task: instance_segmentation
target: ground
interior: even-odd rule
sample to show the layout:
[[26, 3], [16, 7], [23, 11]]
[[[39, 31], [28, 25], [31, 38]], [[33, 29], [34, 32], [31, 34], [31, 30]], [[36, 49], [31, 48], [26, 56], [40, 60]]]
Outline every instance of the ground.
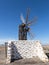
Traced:
[[[6, 55], [5, 54], [5, 46], [0, 46], [0, 65], [49, 65], [49, 62], [46, 63], [39, 61], [39, 59], [34, 60], [36, 59], [25, 59], [17, 60], [9, 64], [5, 64]], [[45, 46], [43, 46], [44, 51], [45, 53], [49, 53], [49, 46], [47, 45]]]

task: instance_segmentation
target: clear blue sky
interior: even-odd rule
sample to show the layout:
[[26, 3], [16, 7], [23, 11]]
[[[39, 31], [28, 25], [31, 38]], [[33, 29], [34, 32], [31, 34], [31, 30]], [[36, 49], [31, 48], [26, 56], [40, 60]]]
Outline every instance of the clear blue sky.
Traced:
[[[0, 0], [0, 41], [3, 40], [18, 40], [18, 27], [20, 23], [21, 25], [20, 14], [23, 13], [24, 18], [25, 18], [27, 11], [26, 13], [27, 8], [30, 8], [30, 17], [29, 15], [30, 19], [29, 17], [30, 20], [33, 19], [34, 16], [37, 16], [38, 18], [37, 22], [35, 23], [37, 24], [32, 25], [31, 28], [31, 32], [34, 33], [35, 36], [33, 40], [41, 40], [41, 41], [43, 44], [46, 43], [44, 44], [49, 43], [49, 0]], [[29, 35], [28, 38], [29, 39], [30, 39]]]

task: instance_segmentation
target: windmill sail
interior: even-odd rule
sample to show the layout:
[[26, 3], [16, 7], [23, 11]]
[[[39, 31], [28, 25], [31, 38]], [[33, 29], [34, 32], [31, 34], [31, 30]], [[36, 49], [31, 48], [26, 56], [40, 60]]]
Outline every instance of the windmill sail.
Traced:
[[26, 21], [26, 25], [28, 20], [29, 14], [30, 9], [27, 9]]
[[31, 33], [33, 32], [28, 31], [29, 34], [32, 40], [34, 38], [34, 34]]
[[36, 16], [33, 20], [29, 21], [29, 23], [27, 25], [29, 26], [35, 23], [37, 19]]
[[22, 14], [21, 13], [20, 19], [21, 17], [21, 21], [25, 24], [25, 20]]

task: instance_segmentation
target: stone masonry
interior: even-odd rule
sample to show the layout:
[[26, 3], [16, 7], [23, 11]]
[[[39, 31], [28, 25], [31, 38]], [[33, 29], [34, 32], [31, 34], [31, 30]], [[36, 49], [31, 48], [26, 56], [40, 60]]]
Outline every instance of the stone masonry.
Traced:
[[7, 44], [7, 58], [6, 62], [10, 63], [11, 60], [24, 58], [24, 59], [28, 58], [32, 58], [37, 57], [42, 61], [44, 62], [48, 61], [48, 59], [44, 52], [42, 47], [40, 41], [36, 41], [28, 40], [30, 41], [26, 40], [27, 41], [23, 40], [24, 41], [21, 40], [19, 41], [9, 41]]

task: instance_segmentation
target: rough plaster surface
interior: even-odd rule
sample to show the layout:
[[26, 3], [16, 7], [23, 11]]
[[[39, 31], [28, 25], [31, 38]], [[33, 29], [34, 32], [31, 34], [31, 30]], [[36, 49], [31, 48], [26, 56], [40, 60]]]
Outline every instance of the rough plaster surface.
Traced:
[[21, 40], [19, 41], [12, 41], [8, 42], [7, 47], [7, 61], [11, 62], [9, 61], [12, 59], [18, 59], [22, 58], [26, 59], [27, 58], [31, 58], [38, 57], [41, 61], [45, 62], [49, 60], [48, 59], [44, 52], [42, 47], [40, 41], [30, 41], [32, 40], [28, 41], [24, 41], [26, 40], [22, 41]]

